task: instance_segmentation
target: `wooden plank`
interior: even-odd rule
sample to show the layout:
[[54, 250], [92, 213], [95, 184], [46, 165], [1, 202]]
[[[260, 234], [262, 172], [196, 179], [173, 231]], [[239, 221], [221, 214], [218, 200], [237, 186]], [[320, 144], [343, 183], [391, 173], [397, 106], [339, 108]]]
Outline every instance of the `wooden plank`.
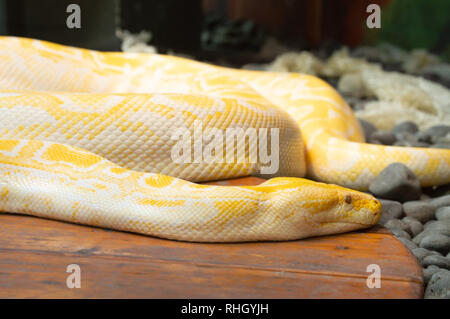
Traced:
[[[0, 216], [0, 297], [6, 298], [27, 297], [69, 297], [122, 298], [126, 297], [147, 298], [159, 297], [188, 298], [214, 297], [233, 298], [395, 298], [419, 298], [422, 294], [421, 269], [403, 245], [384, 230], [376, 229], [370, 232], [357, 232], [336, 236], [313, 238], [299, 241], [234, 244], [210, 244], [178, 242], [25, 216], [4, 214]], [[82, 270], [82, 289], [68, 289], [65, 285], [67, 264], [79, 264]], [[382, 288], [369, 290], [366, 285], [366, 266], [373, 263], [379, 264], [382, 272]]]
[[[286, 242], [241, 243], [219, 244], [177, 242], [134, 234], [114, 231], [14, 214], [0, 214], [0, 297], [7, 298], [37, 297], [52, 298], [254, 298], [421, 298], [423, 293], [422, 271], [416, 260], [405, 246], [397, 240], [385, 228], [377, 227], [365, 231]], [[66, 287], [66, 266], [74, 263], [80, 265], [82, 273], [82, 289], [70, 289]], [[369, 289], [366, 285], [367, 274], [366, 269], [369, 264], [378, 264], [381, 269], [381, 289]], [[257, 184], [264, 180], [253, 178], [219, 182], [226, 185]]]
[[[313, 274], [300, 272], [274, 271], [267, 271], [260, 269], [232, 268], [225, 266], [215, 266], [173, 262], [161, 263], [151, 260], [116, 257], [83, 256], [28, 252], [14, 252], [0, 251], [0, 265], [2, 269], [0, 276], [0, 297], [5, 298], [173, 298], [292, 298], [365, 298], [420, 297], [413, 282], [384, 280], [380, 289], [367, 289], [364, 278]], [[65, 282], [68, 275], [65, 271], [68, 264], [76, 262], [81, 268], [81, 288], [68, 289]]]

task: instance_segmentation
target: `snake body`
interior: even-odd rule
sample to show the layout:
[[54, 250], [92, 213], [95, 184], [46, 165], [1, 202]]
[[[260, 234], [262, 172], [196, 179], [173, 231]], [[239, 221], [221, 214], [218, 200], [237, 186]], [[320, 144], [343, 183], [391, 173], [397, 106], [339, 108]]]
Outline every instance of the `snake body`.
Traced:
[[[26, 214], [180, 240], [220, 242], [271, 240], [288, 240], [343, 232], [367, 227], [376, 223], [381, 213], [381, 205], [373, 196], [356, 190], [366, 190], [370, 182], [384, 167], [393, 162], [403, 162], [413, 170], [423, 186], [450, 183], [450, 150], [383, 146], [365, 144], [361, 128], [353, 113], [336, 91], [325, 82], [315, 77], [301, 74], [249, 71], [219, 67], [178, 57], [150, 54], [103, 52], [74, 48], [32, 39], [0, 37], [0, 211]], [[261, 185], [233, 187], [201, 185], [196, 182], [260, 174], [265, 164], [262, 159], [228, 162], [204, 161], [174, 162], [171, 155], [176, 142], [172, 137], [174, 130], [182, 128], [195, 135], [195, 124], [200, 122], [207, 132], [232, 128], [279, 129], [279, 168], [264, 176], [273, 177]], [[249, 136], [247, 153], [260, 145], [254, 137]], [[321, 182], [307, 181], [304, 176]], [[269, 135], [266, 142], [275, 143]]]

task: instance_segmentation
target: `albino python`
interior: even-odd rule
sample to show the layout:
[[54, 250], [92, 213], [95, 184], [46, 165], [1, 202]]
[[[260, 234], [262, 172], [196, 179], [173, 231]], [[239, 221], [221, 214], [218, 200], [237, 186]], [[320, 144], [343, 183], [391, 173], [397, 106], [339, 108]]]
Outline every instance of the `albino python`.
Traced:
[[[376, 223], [381, 215], [381, 204], [371, 195], [344, 187], [366, 190], [372, 178], [391, 162], [403, 162], [413, 170], [424, 186], [450, 183], [450, 151], [441, 149], [407, 148], [364, 144], [361, 127], [351, 110], [333, 88], [316, 77], [298, 74], [235, 70], [165, 55], [90, 51], [31, 39], [0, 37], [0, 212], [25, 214], [179, 240], [221, 242], [273, 240], [289, 240], [348, 231], [368, 227]], [[259, 174], [263, 165], [262, 160], [227, 163], [211, 162], [175, 163], [170, 154], [176, 142], [171, 136], [175, 129], [184, 128], [193, 133], [195, 121], [202, 123], [204, 129], [249, 128], [279, 128], [279, 168], [266, 183], [256, 186], [211, 186], [192, 183]], [[341, 185], [330, 185], [299, 178], [305, 176], [319, 181]], [[250, 137], [248, 147], [255, 146], [256, 140]], [[275, 141], [268, 137], [268, 144]]]

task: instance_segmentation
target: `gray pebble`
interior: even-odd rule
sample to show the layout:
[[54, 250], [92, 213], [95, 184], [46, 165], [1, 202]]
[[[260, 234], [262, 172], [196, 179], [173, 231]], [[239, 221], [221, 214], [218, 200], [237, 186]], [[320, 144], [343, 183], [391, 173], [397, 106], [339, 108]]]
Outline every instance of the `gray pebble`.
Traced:
[[424, 231], [428, 231], [430, 232], [442, 234], [448, 236], [450, 236], [450, 220], [441, 220], [437, 221], [433, 221], [424, 225]]
[[424, 248], [419, 247], [414, 249], [413, 248], [412, 252], [420, 262], [423, 258], [424, 258], [428, 256], [434, 254], [438, 254], [435, 252], [431, 251]]
[[437, 221], [433, 219], [434, 220], [427, 221], [429, 222], [424, 223], [424, 229], [426, 229], [431, 225], [437, 222]]
[[376, 127], [371, 123], [365, 120], [358, 118], [364, 132], [365, 140], [368, 141], [373, 133], [377, 131]]
[[434, 265], [431, 265], [424, 269], [423, 270], [423, 275], [425, 284], [427, 284], [430, 280], [433, 275], [437, 272], [441, 270], [440, 268]]
[[409, 225], [405, 222], [401, 220], [397, 219], [392, 219], [390, 220], [383, 225], [390, 230], [399, 229], [405, 231], [409, 234], [411, 234], [411, 230]]
[[377, 131], [373, 133], [370, 138], [371, 140], [374, 139], [380, 141], [382, 144], [387, 145], [393, 145], [396, 141], [397, 140], [395, 136], [392, 132], [388, 131]]
[[430, 202], [433, 205], [437, 208], [439, 208], [445, 206], [450, 206], [450, 195], [446, 195], [438, 197], [432, 199]]
[[392, 219], [400, 219], [403, 215], [403, 208], [400, 202], [389, 200], [379, 199], [379, 200], [382, 205], [382, 214], [379, 221], [379, 224], [383, 225], [388, 221]]
[[450, 220], [450, 206], [446, 206], [442, 207], [439, 207], [441, 208], [437, 209], [435, 214], [436, 218], [436, 219], [441, 220]]
[[408, 232], [405, 231], [401, 229], [395, 228], [394, 229], [390, 229], [390, 230], [395, 237], [400, 238], [404, 238], [408, 240], [411, 240], [411, 237]]
[[419, 245], [421, 240], [431, 232], [424, 230], [413, 238], [412, 241], [418, 245]]
[[406, 146], [410, 146], [413, 143], [423, 143], [425, 142], [420, 142], [418, 138], [415, 134], [407, 132], [398, 132], [400, 133], [395, 133], [395, 137], [398, 142], [401, 142], [406, 143]]
[[406, 237], [397, 237], [397, 239], [403, 243], [408, 249], [412, 251], [413, 250], [418, 248], [418, 247], [415, 243], [410, 240], [405, 238]]
[[428, 134], [422, 131], [421, 132], [417, 132], [416, 137], [417, 135], [418, 141], [430, 144], [431, 143], [432, 143], [431, 139], [431, 135]]
[[450, 271], [446, 270], [441, 270], [432, 275], [427, 286], [425, 293], [425, 298], [440, 299], [450, 299]]
[[422, 262], [421, 262], [423, 267], [427, 267], [431, 265], [434, 265], [440, 268], [450, 270], [450, 259], [447, 258], [443, 256], [432, 254], [434, 255], [430, 255], [423, 258]]
[[424, 136], [429, 136], [431, 141], [431, 142], [435, 143], [438, 139], [444, 137], [448, 134], [450, 133], [450, 126], [446, 125], [435, 125], [425, 130], [423, 133]]
[[428, 284], [428, 283], [433, 275], [442, 269], [433, 265], [423, 269], [423, 281], [426, 283], [424, 284]]
[[448, 220], [442, 220], [440, 221], [431, 221], [424, 225], [424, 231], [423, 231], [413, 238], [413, 242], [417, 244], [420, 244], [421, 240], [428, 235], [433, 234], [441, 234], [449, 236], [450, 234], [450, 221]]
[[449, 133], [445, 136], [439, 137], [433, 142], [436, 144], [440, 144], [449, 145], [450, 143], [450, 133]]
[[404, 210], [406, 216], [408, 216], [412, 217], [416, 219], [422, 223], [426, 223], [428, 221], [433, 219], [435, 214], [435, 207], [431, 204], [426, 202], [420, 201], [408, 201], [403, 204], [403, 212]]
[[431, 265], [423, 269], [429, 269], [438, 270], [438, 271], [442, 269], [434, 265]]
[[401, 163], [393, 163], [389, 165], [378, 174], [369, 185], [369, 191], [378, 197], [397, 200], [402, 202], [420, 199], [421, 193], [421, 189], [420, 182], [414, 174], [408, 167]]
[[437, 251], [445, 255], [446, 254], [450, 251], [450, 237], [445, 235], [439, 234], [430, 234], [426, 236], [420, 241], [420, 247], [435, 251]]
[[392, 130], [393, 133], [400, 133], [405, 132], [413, 134], [417, 133], [419, 129], [417, 125], [413, 122], [409, 121], [404, 121], [394, 126]]
[[415, 237], [416, 236], [424, 230], [424, 226], [416, 219], [412, 217], [408, 216], [402, 219], [402, 221], [409, 225], [410, 232], [413, 237]]

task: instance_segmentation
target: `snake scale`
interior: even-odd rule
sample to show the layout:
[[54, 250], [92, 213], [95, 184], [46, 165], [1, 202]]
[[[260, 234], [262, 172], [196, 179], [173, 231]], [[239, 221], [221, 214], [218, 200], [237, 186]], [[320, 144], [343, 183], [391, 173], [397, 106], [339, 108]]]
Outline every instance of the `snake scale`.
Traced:
[[[373, 197], [363, 192], [378, 173], [391, 162], [402, 162], [413, 170], [423, 186], [450, 183], [450, 150], [383, 146], [365, 144], [361, 128], [353, 113], [336, 91], [324, 81], [309, 75], [241, 70], [219, 67], [178, 57], [151, 54], [102, 52], [69, 47], [38, 40], [13, 37], [0, 37], [0, 212], [25, 214], [185, 241], [225, 242], [276, 240], [288, 240], [343, 232], [368, 227], [376, 223], [381, 215], [381, 204]], [[213, 161], [175, 162], [170, 155], [176, 143], [171, 134], [179, 127], [195, 134], [193, 124], [200, 122], [206, 130], [233, 128], [279, 129], [279, 166], [276, 172], [264, 176], [272, 178], [258, 186], [212, 186], [194, 183], [205, 181], [260, 174], [263, 164], [259, 158], [256, 162], [247, 161], [223, 162]], [[248, 150], [258, 142], [250, 135]]]

